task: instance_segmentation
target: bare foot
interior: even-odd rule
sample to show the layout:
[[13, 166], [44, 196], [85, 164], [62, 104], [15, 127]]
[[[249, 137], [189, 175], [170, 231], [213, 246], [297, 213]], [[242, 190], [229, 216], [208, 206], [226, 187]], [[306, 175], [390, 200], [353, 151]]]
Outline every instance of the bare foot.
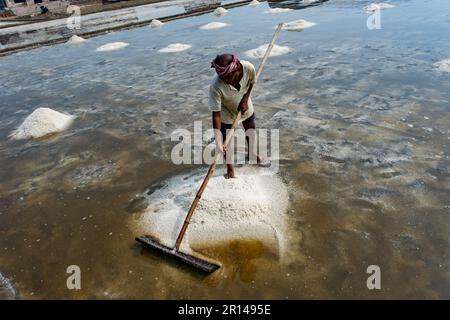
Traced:
[[235, 178], [236, 178], [233, 166], [229, 165], [228, 167], [227, 165], [227, 174], [224, 175], [226, 179]]
[[266, 158], [262, 158], [258, 156], [257, 158], [257, 162], [258, 166], [263, 167], [269, 167], [271, 166], [271, 162], [270, 159]]

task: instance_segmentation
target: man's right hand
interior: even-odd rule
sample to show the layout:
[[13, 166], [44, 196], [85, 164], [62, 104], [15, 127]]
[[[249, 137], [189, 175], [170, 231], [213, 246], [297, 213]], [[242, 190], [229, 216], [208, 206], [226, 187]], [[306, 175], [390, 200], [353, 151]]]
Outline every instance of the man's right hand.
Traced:
[[218, 142], [216, 145], [216, 150], [221, 153], [225, 155], [226, 153], [226, 147], [221, 143], [219, 144]]

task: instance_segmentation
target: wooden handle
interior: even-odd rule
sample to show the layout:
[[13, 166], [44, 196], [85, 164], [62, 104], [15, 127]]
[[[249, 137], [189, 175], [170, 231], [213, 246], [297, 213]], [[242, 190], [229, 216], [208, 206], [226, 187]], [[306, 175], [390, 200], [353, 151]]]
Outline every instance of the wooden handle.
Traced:
[[[185, 219], [183, 225], [177, 238], [175, 247], [178, 251], [192, 216], [196, 208], [204, 190], [208, 183], [210, 178], [214, 172], [217, 162], [223, 153], [217, 152], [201, 185], [193, 201]], [[268, 46], [259, 66], [255, 76], [255, 83], [256, 83], [266, 63], [267, 59], [282, 28], [283, 24], [281, 22], [277, 27], [271, 41]], [[231, 140], [237, 127], [242, 115], [241, 111], [238, 111], [231, 128], [228, 132], [224, 143], [224, 147], [227, 147]]]

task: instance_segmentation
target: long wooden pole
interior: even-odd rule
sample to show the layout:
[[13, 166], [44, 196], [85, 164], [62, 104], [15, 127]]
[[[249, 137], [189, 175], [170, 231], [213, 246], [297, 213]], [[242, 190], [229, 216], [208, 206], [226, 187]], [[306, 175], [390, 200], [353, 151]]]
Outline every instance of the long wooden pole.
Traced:
[[[201, 185], [193, 201], [185, 219], [183, 225], [179, 234], [176, 241], [175, 249], [178, 251], [189, 224], [192, 216], [205, 189], [208, 183], [210, 178], [214, 172], [216, 165], [223, 153], [217, 152]], [[264, 67], [272, 49], [282, 29], [283, 24], [281, 22], [277, 27], [271, 41], [268, 46], [259, 66], [255, 76], [255, 84], [258, 79]], [[224, 144], [224, 148], [226, 148], [231, 140], [234, 134], [236, 128], [242, 115], [240, 110], [237, 115], [233, 122], [231, 129], [228, 132]]]

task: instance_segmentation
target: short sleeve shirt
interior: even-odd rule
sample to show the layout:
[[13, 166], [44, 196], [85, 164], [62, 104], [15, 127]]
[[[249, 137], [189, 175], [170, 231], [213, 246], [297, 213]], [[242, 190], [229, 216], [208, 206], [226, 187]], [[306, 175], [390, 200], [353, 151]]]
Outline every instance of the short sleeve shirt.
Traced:
[[[247, 61], [241, 60], [241, 62], [243, 69], [243, 76], [240, 82], [240, 90], [238, 90], [234, 87], [226, 83], [219, 78], [217, 74], [213, 77], [210, 87], [209, 94], [209, 101], [208, 106], [210, 111], [216, 112], [221, 111], [221, 122], [227, 124], [232, 124], [238, 112], [237, 109], [241, 100], [246, 93], [251, 85], [255, 84], [256, 73], [253, 64]], [[248, 103], [248, 109], [242, 116], [241, 121], [243, 121], [250, 117], [254, 112], [253, 105], [250, 97]]]

